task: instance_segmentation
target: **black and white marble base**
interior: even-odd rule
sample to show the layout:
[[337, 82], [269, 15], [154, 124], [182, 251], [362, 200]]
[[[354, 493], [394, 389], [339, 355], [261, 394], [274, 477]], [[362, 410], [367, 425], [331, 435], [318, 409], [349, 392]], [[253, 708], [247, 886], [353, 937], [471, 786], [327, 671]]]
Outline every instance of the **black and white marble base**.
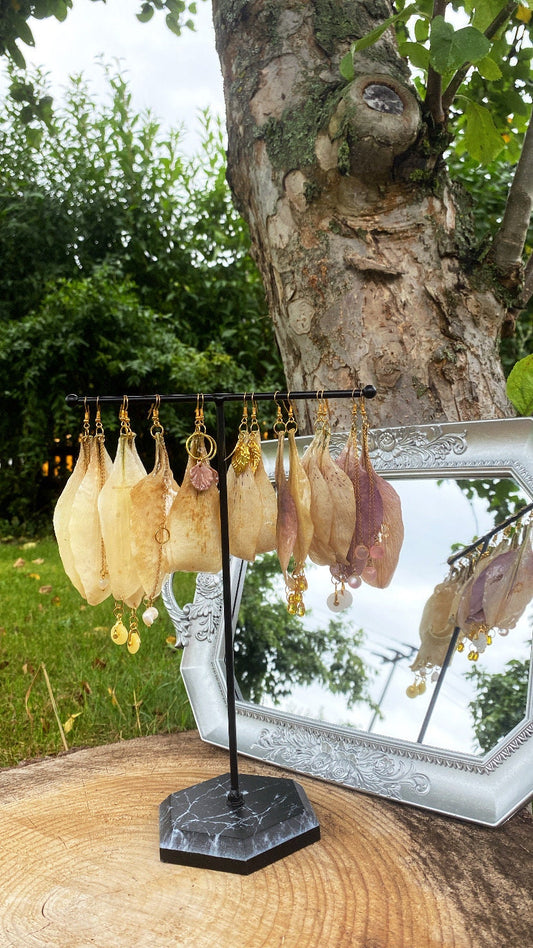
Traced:
[[301, 786], [291, 779], [244, 774], [240, 778], [240, 790], [244, 801], [242, 806], [234, 807], [229, 804], [230, 775], [226, 774], [171, 794], [160, 804], [160, 857], [161, 861], [242, 874], [248, 874], [308, 845], [320, 838], [320, 828], [313, 810]]

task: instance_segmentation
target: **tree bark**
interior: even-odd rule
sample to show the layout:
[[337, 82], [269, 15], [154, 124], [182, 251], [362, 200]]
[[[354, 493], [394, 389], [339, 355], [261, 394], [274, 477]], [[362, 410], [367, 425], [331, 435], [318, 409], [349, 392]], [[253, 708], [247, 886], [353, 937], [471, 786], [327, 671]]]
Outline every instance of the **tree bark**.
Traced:
[[314, 390], [374, 383], [379, 393], [372, 406], [373, 424], [391, 424], [500, 417], [510, 414], [498, 349], [506, 309], [492, 291], [490, 277], [475, 261], [464, 202], [459, 204], [436, 159], [437, 151], [390, 29], [376, 45], [357, 55], [355, 79], [349, 83], [340, 76], [339, 63], [352, 41], [371, 30], [392, 11], [387, 0], [283, 0], [213, 0], [214, 21], [225, 86], [228, 132], [228, 176], [237, 205], [250, 226], [254, 254], [263, 278], [289, 388]]

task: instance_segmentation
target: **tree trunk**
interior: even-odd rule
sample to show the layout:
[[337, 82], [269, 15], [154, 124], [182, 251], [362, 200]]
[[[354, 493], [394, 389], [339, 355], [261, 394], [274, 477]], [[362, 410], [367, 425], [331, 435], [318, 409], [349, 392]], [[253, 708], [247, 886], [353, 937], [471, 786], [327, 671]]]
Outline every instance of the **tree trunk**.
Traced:
[[227, 772], [227, 752], [201, 742], [196, 732], [181, 734], [149, 737], [81, 751], [0, 772], [1, 892], [0, 945], [4, 948], [171, 948], [388, 948], [526, 948], [530, 943], [531, 888], [527, 868], [531, 864], [532, 822], [525, 812], [515, 815], [504, 827], [493, 829], [471, 825], [282, 771], [250, 760], [242, 760], [242, 773], [297, 776], [321, 823], [321, 840], [247, 877], [159, 862], [158, 804], [171, 793]]
[[501, 417], [510, 414], [498, 349], [506, 309], [492, 291], [489, 274], [475, 260], [464, 199], [458, 202], [438, 158], [444, 144], [434, 142], [390, 29], [376, 45], [358, 54], [355, 79], [348, 83], [339, 72], [339, 63], [352, 41], [374, 27], [391, 12], [387, 0], [254, 0], [214, 0], [214, 21], [225, 86], [228, 130], [228, 175], [237, 205], [250, 226], [254, 254], [262, 275], [290, 389], [353, 388], [358, 382], [374, 384], [379, 392], [371, 407], [374, 425]]

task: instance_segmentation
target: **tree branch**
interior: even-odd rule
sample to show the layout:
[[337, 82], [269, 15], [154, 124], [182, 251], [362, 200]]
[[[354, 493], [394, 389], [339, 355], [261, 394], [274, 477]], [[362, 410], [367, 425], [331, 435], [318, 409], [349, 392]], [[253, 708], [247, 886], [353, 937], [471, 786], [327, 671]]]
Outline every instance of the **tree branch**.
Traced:
[[[445, 114], [442, 101], [442, 76], [434, 70], [431, 64], [428, 69], [428, 75], [425, 99], [425, 106], [426, 112], [432, 116], [435, 125], [442, 125], [445, 120]], [[444, 16], [448, 0], [434, 0], [432, 19], [434, 19], [438, 16]]]
[[520, 301], [524, 309], [533, 295], [533, 252], [529, 258], [524, 273], [524, 280], [522, 290], [520, 296]]
[[533, 206], [533, 123], [530, 122], [525, 138], [521, 154], [509, 192], [501, 226], [494, 238], [490, 254], [491, 260], [503, 275], [509, 275], [516, 268], [520, 266]]
[[[473, 64], [467, 61], [460, 67], [447, 86], [442, 98], [442, 104], [444, 111], [448, 111], [451, 106], [456, 95], [466, 76]], [[490, 24], [484, 32], [484, 34], [488, 39], [492, 39], [498, 31], [509, 19], [518, 5], [514, 0], [510, 0]], [[428, 76], [428, 86], [429, 84], [429, 74]]]

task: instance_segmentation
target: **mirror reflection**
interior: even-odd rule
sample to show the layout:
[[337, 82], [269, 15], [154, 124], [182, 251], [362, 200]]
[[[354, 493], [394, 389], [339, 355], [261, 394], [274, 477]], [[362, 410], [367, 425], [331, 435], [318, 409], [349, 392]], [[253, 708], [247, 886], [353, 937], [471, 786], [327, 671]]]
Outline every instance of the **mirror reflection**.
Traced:
[[353, 602], [347, 610], [333, 613], [326, 603], [333, 589], [329, 568], [306, 564], [309, 587], [305, 597], [307, 611], [304, 618], [288, 615], [283, 582], [275, 554], [266, 554], [247, 568], [235, 638], [235, 660], [237, 680], [243, 700], [333, 725], [342, 726], [458, 752], [480, 755], [495, 746], [525, 715], [530, 662], [532, 609], [529, 603], [507, 636], [494, 632], [490, 646], [476, 652], [467, 638], [463, 651], [454, 653], [428, 720], [437, 671], [427, 676], [426, 690], [413, 696], [414, 673], [411, 669], [421, 646], [419, 630], [424, 607], [438, 584], [442, 583], [449, 571], [448, 559], [531, 502], [525, 491], [509, 477], [446, 478], [394, 477], [394, 486], [401, 498], [405, 538], [396, 572], [388, 588], [378, 590], [364, 583], [353, 592]]

